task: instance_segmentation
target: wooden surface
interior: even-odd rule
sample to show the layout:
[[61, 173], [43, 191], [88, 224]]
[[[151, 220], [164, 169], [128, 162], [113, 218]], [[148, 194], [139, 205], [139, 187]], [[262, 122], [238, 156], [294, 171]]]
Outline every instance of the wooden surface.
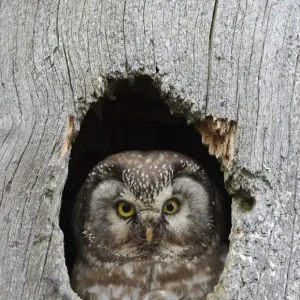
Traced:
[[147, 74], [160, 83], [162, 91], [170, 95], [169, 105], [172, 111], [182, 111], [190, 122], [209, 116], [237, 121], [237, 138], [233, 160], [225, 171], [228, 189], [233, 193], [231, 245], [224, 272], [214, 294], [209, 295], [208, 299], [300, 299], [300, 222], [299, 218], [300, 184], [299, 160], [300, 126], [300, 0], [246, 0], [212, 1], [196, 0], [178, 1], [107, 0], [7, 1], [0, 2], [0, 187], [1, 194], [0, 205], [0, 299], [78, 299], [70, 289], [63, 254], [63, 236], [58, 225], [61, 196], [67, 174], [69, 152], [61, 156], [63, 146], [66, 141], [67, 121], [73, 116], [76, 132], [89, 105], [107, 89], [107, 79], [127, 78], [139, 74]]

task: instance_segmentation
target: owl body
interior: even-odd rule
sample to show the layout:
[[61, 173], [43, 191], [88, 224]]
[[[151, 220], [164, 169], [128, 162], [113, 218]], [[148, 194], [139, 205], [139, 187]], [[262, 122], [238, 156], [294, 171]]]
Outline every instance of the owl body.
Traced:
[[73, 220], [74, 233], [77, 244], [77, 256], [72, 275], [72, 286], [82, 299], [145, 299], [204, 299], [216, 283], [222, 270], [227, 249], [223, 241], [224, 230], [223, 203], [222, 198], [202, 167], [191, 159], [181, 154], [167, 151], [140, 152], [132, 151], [112, 155], [94, 167], [78, 195]]

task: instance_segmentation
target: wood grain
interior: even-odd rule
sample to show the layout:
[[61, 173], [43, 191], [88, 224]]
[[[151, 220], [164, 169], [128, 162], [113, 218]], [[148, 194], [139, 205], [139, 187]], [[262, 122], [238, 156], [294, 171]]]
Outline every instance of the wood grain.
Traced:
[[[237, 122], [237, 139], [232, 162], [225, 172], [228, 189], [233, 193], [231, 245], [225, 269], [218, 285], [208, 299], [300, 299], [300, 223], [299, 219], [300, 187], [299, 163], [300, 123], [300, 1], [291, 0], [167, 1], [118, 0], [0, 1], [0, 146], [0, 195], [0, 291], [1, 299], [78, 299], [70, 288], [63, 252], [63, 237], [58, 224], [62, 192], [67, 175], [69, 153], [60, 156], [65, 136], [66, 120], [73, 115], [76, 132], [90, 104], [107, 90], [110, 79], [128, 78], [140, 74], [150, 75], [169, 98], [168, 102], [172, 111], [183, 112], [189, 122], [203, 120], [207, 115]], [[253, 198], [256, 205], [250, 210], [244, 211], [243, 200]]]

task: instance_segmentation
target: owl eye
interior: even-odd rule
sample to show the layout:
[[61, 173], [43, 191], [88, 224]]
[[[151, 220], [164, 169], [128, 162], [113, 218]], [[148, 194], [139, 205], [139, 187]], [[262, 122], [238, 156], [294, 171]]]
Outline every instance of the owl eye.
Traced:
[[117, 210], [120, 216], [127, 218], [132, 217], [135, 212], [135, 210], [129, 203], [122, 201], [117, 204]]
[[165, 214], [169, 214], [169, 215], [173, 214], [178, 211], [179, 207], [179, 204], [177, 200], [173, 198], [174, 199], [169, 199], [166, 203], [163, 209], [163, 211]]

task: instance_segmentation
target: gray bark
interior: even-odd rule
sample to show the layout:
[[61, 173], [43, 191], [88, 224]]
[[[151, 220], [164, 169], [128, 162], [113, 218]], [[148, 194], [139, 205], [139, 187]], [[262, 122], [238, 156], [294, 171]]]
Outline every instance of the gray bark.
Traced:
[[[80, 123], [90, 103], [96, 100], [91, 95], [101, 96], [107, 87], [106, 78], [126, 78], [139, 74], [146, 74], [161, 82], [161, 91], [170, 94], [171, 110], [182, 109], [183, 102], [187, 119], [193, 121], [211, 116], [237, 122], [237, 137], [232, 160], [224, 169], [228, 188], [233, 194], [231, 243], [225, 269], [213, 294], [208, 299], [300, 299], [300, 222], [299, 218], [300, 192], [299, 151], [300, 133], [300, 0], [243, 0], [215, 1], [198, 0], [178, 1], [107, 0], [0, 1], [0, 95], [1, 99], [0, 122], [0, 189], [1, 193], [0, 212], [1, 235], [0, 240], [0, 299], [78, 299], [69, 286], [69, 280], [63, 254], [63, 236], [58, 224], [61, 196], [67, 174], [69, 151], [61, 155], [66, 136], [66, 125], [70, 116], [74, 117], [75, 131], [79, 130]], [[249, 199], [256, 203], [250, 211], [245, 204]]]

